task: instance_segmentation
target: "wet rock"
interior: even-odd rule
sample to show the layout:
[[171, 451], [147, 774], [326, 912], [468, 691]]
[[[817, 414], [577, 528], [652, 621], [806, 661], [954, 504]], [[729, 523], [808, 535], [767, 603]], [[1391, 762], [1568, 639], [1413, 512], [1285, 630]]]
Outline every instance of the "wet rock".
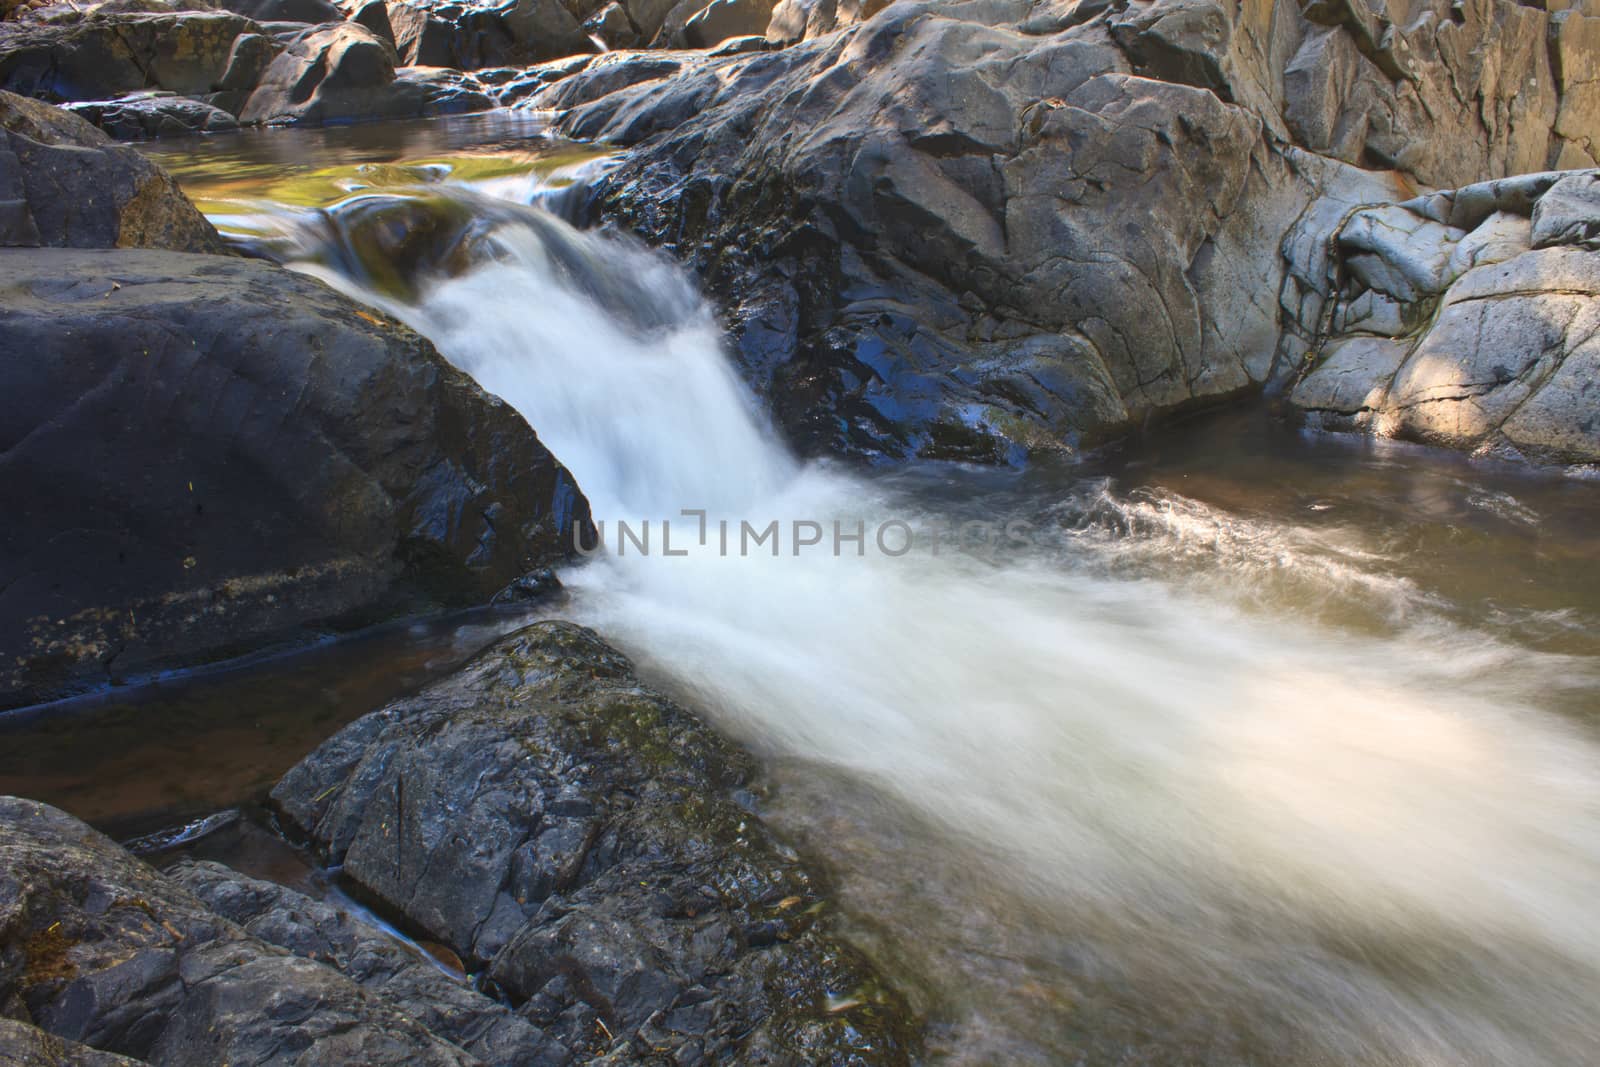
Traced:
[[0, 797], [0, 1002], [20, 1003], [35, 1025], [59, 1038], [156, 1063], [278, 1063], [283, 1049], [294, 1049], [300, 1062], [465, 1066], [477, 1062], [333, 970], [259, 941], [205, 908], [199, 900], [82, 823], [44, 804]]
[[68, 110], [82, 116], [111, 137], [121, 140], [137, 140], [208, 133], [230, 132], [237, 129], [237, 121], [228, 112], [200, 101], [164, 94], [141, 94], [107, 101], [81, 102], [67, 105]]
[[349, 22], [311, 28], [297, 35], [269, 65], [238, 116], [244, 124], [313, 124], [332, 120], [411, 117], [422, 115], [426, 94], [419, 85], [396, 81], [396, 58], [394, 48], [365, 27]]
[[[1320, 426], [1400, 437], [1488, 455], [1553, 463], [1600, 462], [1600, 350], [1593, 342], [1599, 331], [1600, 259], [1590, 250], [1600, 229], [1600, 173], [1539, 174], [1439, 193], [1401, 204], [1355, 213], [1338, 233], [1343, 283], [1318, 354], [1291, 393], [1290, 400]], [[1393, 317], [1376, 325], [1369, 312], [1379, 294], [1396, 308]], [[1440, 218], [1476, 224], [1469, 234], [1440, 224]], [[1373, 219], [1390, 221], [1379, 241]]]
[[386, 14], [401, 61], [404, 65], [449, 67], [466, 70], [507, 65], [524, 65], [597, 50], [577, 20], [559, 0], [514, 0], [510, 3], [479, 0], [441, 2], [437, 0], [386, 0]]
[[407, 67], [396, 70], [395, 92], [420, 95], [422, 113], [430, 116], [471, 113], [493, 109], [497, 104], [493, 89], [481, 83], [472, 73], [433, 67]]
[[[1549, 12], [1507, 1], [1231, 5], [1217, 0], [930, 2], [895, 5], [864, 21], [818, 35], [825, 4], [775, 7], [768, 39], [799, 42], [778, 53], [701, 59], [658, 81], [622, 86], [600, 97], [558, 87], [541, 92], [570, 134], [638, 146], [599, 186], [593, 210], [685, 255], [724, 303], [742, 369], [801, 451], [1008, 462], [1040, 449], [1079, 449], [1169, 413], [1245, 394], [1292, 377], [1312, 345], [1337, 282], [1304, 270], [1350, 210], [1407, 200], [1406, 183], [1469, 184], [1541, 168], [1600, 129], [1556, 128], [1563, 100], [1586, 91], [1580, 59], [1552, 68]], [[1452, 260], [1420, 251], [1427, 223], [1467, 232], [1496, 208], [1469, 222], [1423, 216], [1398, 238], [1420, 258], [1405, 264], [1427, 289], [1446, 281]], [[1404, 272], [1373, 292], [1371, 312], [1387, 324], [1422, 291]]]
[[[508, 638], [452, 678], [349, 725], [289, 773], [273, 792], [273, 799], [352, 880], [416, 929], [471, 961], [482, 961], [526, 1017], [579, 1054], [615, 1049], [712, 1060], [736, 1055], [750, 1062], [904, 1063], [915, 1043], [903, 1003], [818, 921], [820, 895], [802, 867], [732, 795], [751, 774], [747, 762], [682, 708], [637, 682], [627, 661], [587, 629], [550, 621]], [[830, 1011], [829, 993], [860, 998], [856, 1006]]]
[[217, 863], [183, 861], [165, 872], [174, 882], [193, 893], [209, 908], [260, 940], [335, 969], [436, 1034], [489, 1064], [550, 1064], [565, 1062], [570, 1055], [531, 1024], [501, 1004], [472, 989], [463, 978], [452, 978], [420, 951], [365, 924], [346, 911], [277, 884], [250, 878]]
[[57, 6], [17, 22], [0, 22], [0, 89], [53, 101], [103, 100], [142, 90], [166, 90], [187, 96], [201, 96], [219, 88], [227, 68], [234, 40], [241, 34], [258, 32], [255, 22], [227, 11], [110, 11]]
[[626, 10], [621, 3], [611, 2], [593, 14], [584, 22], [583, 27], [586, 32], [603, 40], [608, 49], [614, 50], [634, 47], [642, 43], [640, 32], [630, 19]]
[[8, 518], [0, 542], [0, 702], [15, 706], [161, 664], [193, 663], [237, 653], [331, 622], [353, 625], [434, 605], [483, 602], [515, 578], [566, 553], [588, 507], [568, 476], [518, 414], [447, 365], [424, 339], [308, 278], [257, 261], [159, 252], [0, 251], [0, 358], [13, 401], [0, 421], [0, 493]]
[[34, 1027], [11, 1019], [0, 1018], [0, 1062], [12, 1067], [132, 1067], [141, 1062], [117, 1055], [98, 1051], [83, 1045], [56, 1037]]
[[161, 248], [200, 252], [220, 252], [224, 248], [215, 230], [183, 195], [169, 175], [132, 148], [115, 144], [83, 118], [62, 109], [0, 91], [0, 247]]

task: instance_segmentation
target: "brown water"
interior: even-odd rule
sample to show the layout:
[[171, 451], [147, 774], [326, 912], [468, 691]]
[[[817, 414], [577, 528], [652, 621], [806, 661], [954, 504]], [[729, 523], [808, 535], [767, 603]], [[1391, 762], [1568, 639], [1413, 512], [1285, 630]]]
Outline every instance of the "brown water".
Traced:
[[[570, 615], [598, 626], [668, 686], [770, 761], [772, 820], [833, 873], [844, 922], [931, 1015], [933, 1058], [952, 1063], [1587, 1065], [1600, 1045], [1600, 926], [1592, 917], [1600, 864], [1600, 486], [1591, 478], [1493, 466], [1402, 445], [1306, 435], [1261, 413], [1201, 416], [1080, 462], [1004, 472], [933, 466], [870, 474], [796, 463], [767, 437], [723, 365], [715, 325], [667, 266], [624, 245], [572, 235], [593, 270], [608, 269], [682, 317], [643, 337], [550, 268], [539, 230], [506, 223], [500, 255], [459, 277], [428, 279], [417, 305], [387, 305], [527, 416], [574, 471], [603, 517], [664, 517], [693, 506], [755, 521], [890, 516], [924, 527], [1025, 521], [1026, 541], [941, 555], [605, 558], [567, 575]], [[111, 734], [80, 727], [73, 772], [31, 782], [67, 805], [106, 767], [129, 786], [101, 795], [103, 822], [238, 803], [324, 730], [381, 702], [393, 690], [338, 684], [385, 661], [333, 647], [304, 677], [335, 696], [284, 744], [259, 733], [247, 691], [271, 694], [293, 660], [206, 690], [207, 679], [173, 680]], [[350, 191], [338, 176], [278, 208], [271, 165], [245, 177], [217, 138], [183, 165], [192, 190], [281, 220]], [[444, 134], [444, 143], [365, 127], [359, 167], [469, 157], [491, 170], [530, 149], [516, 139]], [[243, 761], [173, 802], [164, 797], [217, 751], [239, 750]], [[124, 759], [142, 724], [185, 738]], [[523, 174], [492, 175], [478, 188], [524, 200]], [[314, 136], [305, 150], [342, 175], [341, 146]], [[437, 188], [468, 173], [453, 165], [407, 173]], [[223, 788], [246, 774], [259, 747], [259, 776], [248, 789]], [[188, 701], [190, 710], [164, 728], [161, 709]], [[355, 277], [344, 287], [381, 304]]]

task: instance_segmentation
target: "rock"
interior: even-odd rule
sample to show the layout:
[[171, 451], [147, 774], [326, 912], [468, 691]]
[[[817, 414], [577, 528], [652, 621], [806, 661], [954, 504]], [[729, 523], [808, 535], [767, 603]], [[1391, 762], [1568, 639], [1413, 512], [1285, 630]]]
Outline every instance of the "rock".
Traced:
[[1600, 252], [1600, 171], [1587, 171], [1566, 176], [1556, 183], [1537, 201], [1531, 212], [1530, 242], [1535, 249], [1562, 245], [1578, 245]]
[[580, 70], [558, 80], [529, 98], [527, 106], [540, 110], [567, 111], [607, 96], [628, 87], [659, 80], [677, 74], [698, 59], [691, 53], [654, 51], [617, 51], [594, 57]]
[[136, 150], [113, 143], [81, 117], [55, 107], [0, 91], [0, 247], [159, 248], [199, 252], [220, 252], [224, 249], [217, 232], [183, 195], [172, 178]]
[[449, 67], [466, 70], [505, 65], [525, 65], [596, 50], [578, 20], [557, 0], [418, 0], [387, 0], [386, 11], [401, 61], [404, 65]]
[[[1337, 232], [1343, 282], [1317, 356], [1290, 393], [1290, 401], [1322, 427], [1399, 437], [1488, 455], [1550, 463], [1600, 462], [1600, 301], [1600, 258], [1591, 251], [1600, 228], [1600, 171], [1540, 174], [1437, 193], [1400, 204], [1355, 213]], [[1445, 226], [1439, 220], [1476, 224], [1469, 234]]]
[[731, 38], [765, 33], [772, 14], [772, 0], [714, 0], [688, 19], [684, 27], [685, 42], [693, 48], [711, 48]]
[[[803, 868], [733, 796], [749, 779], [749, 764], [686, 711], [638, 682], [626, 660], [589, 630], [547, 621], [502, 641], [457, 675], [350, 725], [287, 774], [273, 792], [274, 801], [361, 889], [470, 962], [482, 961], [528, 1019], [576, 1051], [612, 1047], [705, 1061], [903, 1063], [916, 1045], [904, 1004], [817, 921], [819, 894]], [[828, 1010], [828, 992], [859, 997], [856, 1007]]]
[[259, 23], [270, 22], [299, 22], [309, 24], [317, 24], [344, 21], [345, 13], [330, 0], [217, 0], [216, 7], [243, 15]]
[[766, 33], [767, 39], [776, 44], [786, 45], [816, 37], [863, 22], [888, 6], [891, 0], [780, 0], [773, 6]]
[[311, 28], [296, 36], [270, 64], [240, 113], [239, 120], [246, 124], [313, 124], [332, 120], [413, 117], [423, 114], [425, 95], [420, 86], [395, 81], [396, 56], [392, 46], [363, 26], [348, 22]]
[[106, 101], [80, 102], [66, 105], [69, 111], [82, 116], [107, 134], [119, 140], [136, 140], [207, 133], [231, 132], [237, 129], [237, 121], [228, 112], [205, 103], [168, 94], [140, 94]]
[[489, 1064], [538, 1064], [563, 1062], [571, 1055], [510, 1009], [444, 973], [436, 963], [417, 950], [353, 918], [348, 912], [285, 887], [244, 876], [218, 863], [182, 861], [165, 873], [212, 910], [261, 940], [335, 969], [436, 1034]]
[[642, 43], [639, 30], [635, 27], [622, 4], [614, 0], [589, 17], [582, 26], [586, 32], [603, 40], [610, 50], [632, 48]]
[[201, 96], [219, 88], [227, 68], [234, 40], [241, 34], [257, 32], [258, 26], [244, 17], [225, 11], [84, 11], [60, 5], [22, 21], [0, 23], [0, 89], [53, 101], [103, 100], [142, 90], [166, 90], [187, 96]]
[[0, 492], [8, 517], [0, 542], [0, 707], [28, 703], [153, 667], [218, 659], [336, 621], [343, 627], [436, 605], [483, 602], [514, 579], [569, 552], [575, 525], [587, 523], [587, 503], [521, 417], [449, 366], [424, 339], [308, 278], [258, 261], [160, 252], [0, 251], [0, 357], [12, 402], [0, 422]]
[[[782, 52], [699, 59], [658, 80], [622, 85], [598, 97], [585, 86], [544, 88], [533, 103], [560, 109], [565, 133], [636, 147], [596, 188], [591, 210], [685, 256], [723, 303], [741, 368], [801, 452], [1011, 462], [1034, 450], [1081, 449], [1167, 414], [1289, 382], [1301, 369], [1342, 281], [1328, 276], [1325, 247], [1349, 212], [1407, 201], [1426, 183], [1458, 186], [1469, 220], [1403, 212], [1349, 226], [1341, 270], [1400, 269], [1366, 298], [1360, 317], [1385, 331], [1416, 320], [1421, 292], [1448, 284], [1462, 235], [1534, 185], [1508, 175], [1541, 170], [1585, 134], [1555, 129], [1562, 102], [1588, 83], [1550, 65], [1550, 13], [1506, 0], [1223, 3], [1219, 0], [1158, 0], [1142, 3], [921, 0], [821, 33], [840, 9], [819, 4], [774, 7], [768, 40], [796, 42]], [[1387, 255], [1355, 246], [1386, 242]]]
[[55, 1037], [35, 1027], [10, 1019], [0, 1018], [0, 1062], [12, 1067], [133, 1067], [141, 1062], [113, 1054], [100, 1052], [83, 1045]]
[[420, 95], [422, 112], [428, 116], [461, 114], [490, 110], [498, 105], [493, 88], [482, 84], [472, 73], [433, 67], [407, 67], [396, 70], [395, 92]]
[[293, 1049], [299, 1062], [463, 1066], [478, 1062], [329, 968], [259, 941], [205, 908], [200, 901], [82, 823], [48, 806], [14, 798], [0, 798], [0, 1002], [20, 1003], [36, 1025], [59, 1038], [155, 1063], [280, 1063], [284, 1049]]
[[1561, 90], [1560, 102], [1552, 131], [1554, 140], [1549, 166], [1564, 169], [1600, 166], [1600, 64], [1600, 7], [1591, 4], [1586, 14], [1571, 10], [1554, 14], [1550, 22], [1549, 41], [1553, 74]]

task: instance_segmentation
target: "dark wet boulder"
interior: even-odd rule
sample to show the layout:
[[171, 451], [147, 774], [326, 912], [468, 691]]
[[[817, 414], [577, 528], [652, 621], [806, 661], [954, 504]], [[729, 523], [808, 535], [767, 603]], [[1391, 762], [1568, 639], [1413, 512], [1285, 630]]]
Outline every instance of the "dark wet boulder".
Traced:
[[142, 1062], [114, 1054], [101, 1052], [75, 1042], [63, 1040], [33, 1026], [0, 1016], [0, 1062], [10, 1067], [133, 1067]]
[[425, 95], [418, 86], [396, 82], [396, 55], [392, 45], [362, 25], [348, 22], [312, 27], [294, 36], [266, 69], [238, 116], [244, 124], [312, 124], [336, 120], [415, 117], [423, 113]]
[[470, 72], [434, 67], [406, 67], [397, 69], [395, 88], [397, 92], [420, 94], [422, 113], [428, 116], [462, 114], [489, 110], [497, 106], [493, 87], [485, 85]]
[[567, 1061], [571, 1054], [504, 1005], [472, 989], [465, 976], [451, 977], [434, 959], [353, 917], [348, 911], [277, 884], [250, 878], [218, 863], [183, 861], [164, 872], [217, 913], [261, 940], [334, 968], [438, 1035], [490, 1064], [553, 1064]]
[[0, 91], [0, 247], [157, 248], [202, 252], [222, 252], [222, 242], [214, 229], [184, 196], [168, 174], [133, 148], [115, 144], [86, 120], [60, 108]]
[[255, 939], [208, 909], [198, 899], [81, 822], [44, 804], [0, 797], [0, 1004], [18, 1005], [33, 1024], [58, 1038], [160, 1064], [277, 1064], [289, 1048], [299, 1062], [462, 1067], [479, 1062], [332, 969]]
[[308, 278], [258, 261], [165, 252], [0, 251], [0, 359], [11, 400], [0, 420], [0, 502], [8, 518], [0, 532], [0, 704], [16, 705], [163, 664], [193, 663], [245, 651], [325, 624], [347, 626], [433, 606], [482, 602], [518, 577], [567, 553], [588, 508], [571, 479], [518, 414], [450, 367], [424, 339]]
[[84, 10], [59, 5], [19, 21], [0, 22], [0, 89], [58, 102], [107, 99], [142, 90], [167, 90], [187, 96], [201, 96], [220, 88], [235, 39], [242, 33], [258, 32], [255, 22], [227, 11], [142, 11]]
[[237, 129], [237, 122], [229, 112], [203, 102], [164, 93], [146, 93], [111, 100], [80, 102], [66, 105], [67, 109], [83, 117], [108, 135], [119, 140], [138, 140], [209, 133], [231, 132]]
[[453, 677], [351, 724], [291, 771], [273, 791], [274, 802], [352, 881], [424, 936], [444, 943], [470, 963], [481, 962], [526, 1017], [577, 1052], [613, 1051], [689, 1061], [905, 1063], [917, 1040], [904, 1004], [852, 950], [829, 934], [823, 895], [791, 851], [772, 838], [752, 809], [750, 762], [681, 707], [637, 681], [627, 660], [589, 630], [549, 621], [507, 638]]

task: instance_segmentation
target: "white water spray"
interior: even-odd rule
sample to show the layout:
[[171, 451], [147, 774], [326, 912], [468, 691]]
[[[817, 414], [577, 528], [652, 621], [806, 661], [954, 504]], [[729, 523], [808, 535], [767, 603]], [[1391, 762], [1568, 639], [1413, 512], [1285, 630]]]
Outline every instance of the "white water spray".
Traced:
[[[1098, 495], [1091, 509], [1114, 523], [1063, 522], [1045, 541], [999, 562], [917, 550], [896, 559], [867, 547], [741, 556], [697, 543], [681, 508], [754, 524], [858, 517], [937, 521], [924, 506], [871, 480], [793, 461], [775, 442], [725, 360], [713, 320], [682, 276], [658, 256], [609, 237], [568, 234], [590, 263], [653, 302], [644, 327], [599, 304], [530, 230], [508, 224], [496, 234], [499, 258], [432, 286], [419, 306], [385, 305], [434, 340], [449, 358], [519, 409], [575, 474], [603, 519], [673, 519], [676, 557], [613, 554], [565, 575], [581, 616], [668, 676], [736, 735], [769, 752], [824, 763], [886, 790], [950, 834], [950, 853], [929, 863], [983, 865], [997, 898], [1024, 900], [1070, 936], [1127, 950], [1123, 981], [1181, 994], [1220, 1019], [1243, 996], [1295, 1033], [1296, 1061], [1452, 1064], [1581, 1063], [1600, 1043], [1600, 924], [1593, 919], [1600, 876], [1600, 748], [1547, 709], [1550, 692], [1597, 690], [1592, 663], [1528, 651], [1439, 621], [1418, 589], [1386, 572], [1380, 552], [1280, 524], [1240, 518], [1188, 499]], [[1304, 603], [1342, 597], [1408, 622], [1381, 636], [1315, 622]]]

